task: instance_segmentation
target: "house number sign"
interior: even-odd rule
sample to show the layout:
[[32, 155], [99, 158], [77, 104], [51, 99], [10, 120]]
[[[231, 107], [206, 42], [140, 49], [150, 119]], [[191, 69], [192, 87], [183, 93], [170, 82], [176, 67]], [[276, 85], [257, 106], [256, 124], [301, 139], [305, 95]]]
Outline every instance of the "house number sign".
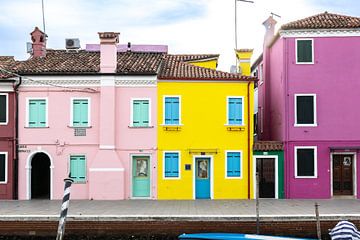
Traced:
[[351, 157], [344, 157], [343, 164], [345, 166], [350, 166], [351, 164]]

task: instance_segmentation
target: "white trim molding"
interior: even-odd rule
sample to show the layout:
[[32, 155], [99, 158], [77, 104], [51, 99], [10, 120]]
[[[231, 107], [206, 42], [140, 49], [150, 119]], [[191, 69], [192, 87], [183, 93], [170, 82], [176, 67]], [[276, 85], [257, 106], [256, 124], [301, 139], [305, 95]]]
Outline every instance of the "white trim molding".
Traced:
[[45, 105], [46, 103], [45, 109], [46, 113], [45, 114], [45, 120], [46, 122], [45, 127], [30, 127], [31, 128], [45, 128], [49, 127], [48, 115], [49, 104], [48, 97], [27, 97], [26, 100], [26, 112], [25, 123], [25, 127], [29, 127], [29, 110], [29, 106], [30, 100], [45, 100]]
[[[181, 95], [163, 95], [163, 115], [162, 113], [163, 117], [162, 122], [164, 122], [160, 125], [165, 126], [182, 126], [182, 121], [181, 114], [182, 110], [181, 108], [182, 102]], [[177, 97], [179, 100], [179, 123], [177, 124], [166, 124], [165, 121], [165, 108], [166, 110], [165, 103], [165, 99], [169, 97], [173, 97], [173, 98]]]
[[[168, 151], [164, 150], [163, 153], [162, 161], [163, 165], [162, 163], [163, 168], [162, 170], [163, 180], [177, 180], [181, 179], [181, 152], [179, 151]], [[166, 153], [177, 153], [178, 155], [178, 171], [179, 169], [178, 177], [166, 177], [165, 174], [165, 157]]]
[[6, 117], [5, 122], [0, 122], [0, 125], [7, 125], [9, 121], [9, 97], [8, 93], [0, 93], [0, 96], [5, 96], [6, 105], [5, 107], [5, 111]]
[[[299, 38], [295, 39], [295, 63], [301, 65], [314, 64], [314, 58], [315, 60], [314, 51], [314, 39], [310, 38]], [[297, 46], [299, 41], [311, 41], [312, 53], [312, 58], [311, 62], [298, 62], [298, 50]]]
[[[225, 179], [242, 179], [243, 177], [243, 151], [241, 150], [225, 150]], [[237, 176], [235, 177], [227, 176], [227, 162], [228, 158], [227, 160], [228, 153], [240, 153], [240, 175], [238, 178]]]
[[[155, 189], [152, 182], [157, 181], [152, 179], [154, 174], [153, 173], [153, 165], [152, 154], [148, 153], [131, 153], [130, 156], [130, 165], [129, 169], [130, 185], [130, 193], [131, 199], [150, 199], [154, 197], [155, 195]], [[145, 157], [149, 159], [148, 167], [149, 175], [149, 196], [145, 197], [134, 197], [133, 194], [133, 181], [134, 175], [133, 170], [134, 172], [133, 166], [133, 162], [136, 157]]]
[[0, 155], [5, 155], [5, 170], [4, 168], [5, 172], [5, 177], [4, 181], [0, 181], [0, 184], [7, 184], [8, 182], [8, 152], [0, 152]]
[[88, 122], [87, 126], [74, 126], [77, 127], [91, 127], [91, 98], [89, 97], [71, 97], [70, 104], [70, 121], [69, 125], [70, 127], [74, 127], [73, 124], [73, 106], [74, 100], [87, 100], [88, 102]]
[[[226, 96], [226, 126], [245, 126], [245, 113], [244, 109], [245, 103], [245, 97], [243, 96]], [[229, 121], [229, 99], [231, 98], [241, 98], [242, 100], [242, 123], [240, 124], [230, 124]]]
[[256, 198], [256, 186], [257, 188], [256, 180], [256, 169], [257, 159], [266, 158], [270, 158], [268, 159], [274, 158], [275, 160], [274, 172], [275, 176], [275, 190], [274, 188], [275, 194], [275, 199], [277, 199], [279, 198], [278, 194], [279, 192], [278, 173], [278, 165], [279, 167], [278, 159], [278, 155], [253, 155], [253, 177], [254, 189], [253, 196], [255, 200]]
[[[313, 93], [309, 94], [294, 94], [294, 126], [297, 127], [316, 127], [318, 126], [317, 121], [317, 101], [316, 94], [312, 94]], [[297, 123], [297, 97], [301, 97], [302, 96], [312, 96], [313, 98], [313, 107], [314, 123], [310, 124], [302, 124]]]
[[360, 28], [355, 28], [353, 29], [314, 29], [286, 30], [281, 30], [279, 31], [280, 37], [350, 37], [348, 36], [359, 37], [360, 35]]
[[[294, 167], [295, 173], [294, 173], [295, 178], [299, 179], [306, 178], [316, 178], [318, 177], [317, 162], [317, 146], [294, 146]], [[297, 171], [298, 166], [297, 151], [299, 149], [313, 149], [314, 151], [314, 172], [313, 176], [298, 176]]]

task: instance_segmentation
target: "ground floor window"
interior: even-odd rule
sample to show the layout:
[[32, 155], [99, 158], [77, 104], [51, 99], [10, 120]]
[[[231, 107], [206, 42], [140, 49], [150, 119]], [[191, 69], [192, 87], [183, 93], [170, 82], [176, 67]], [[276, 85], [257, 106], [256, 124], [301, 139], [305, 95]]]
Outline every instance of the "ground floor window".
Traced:
[[179, 156], [179, 152], [165, 152], [164, 155], [164, 178], [179, 178], [179, 167], [180, 163]]
[[241, 176], [241, 152], [239, 151], [227, 151], [226, 154], [226, 177], [231, 178], [240, 178]]
[[317, 147], [315, 146], [299, 146], [295, 147], [295, 177], [300, 178], [316, 178], [317, 176]]
[[7, 183], [7, 153], [5, 152], [0, 152], [0, 183]]
[[85, 182], [86, 180], [86, 159], [84, 155], [74, 155], [70, 156], [70, 177], [76, 182]]

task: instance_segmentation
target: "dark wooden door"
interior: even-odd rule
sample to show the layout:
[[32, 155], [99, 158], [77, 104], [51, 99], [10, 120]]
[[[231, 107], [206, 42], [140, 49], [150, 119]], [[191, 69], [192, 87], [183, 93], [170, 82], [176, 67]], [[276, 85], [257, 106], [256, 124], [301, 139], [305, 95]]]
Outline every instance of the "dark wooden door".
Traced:
[[333, 155], [333, 195], [353, 195], [353, 155]]
[[256, 165], [256, 170], [259, 176], [259, 197], [262, 198], [275, 198], [275, 158], [257, 158]]

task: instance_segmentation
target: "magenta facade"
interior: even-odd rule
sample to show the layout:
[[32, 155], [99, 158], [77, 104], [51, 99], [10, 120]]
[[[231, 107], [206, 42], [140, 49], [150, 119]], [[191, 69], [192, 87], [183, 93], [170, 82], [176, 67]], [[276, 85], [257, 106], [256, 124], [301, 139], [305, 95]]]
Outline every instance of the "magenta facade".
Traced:
[[[360, 32], [343, 29], [337, 32], [325, 31], [318, 29], [306, 29], [301, 32], [294, 30], [281, 30], [278, 36], [269, 41], [265, 41], [263, 64], [264, 64], [264, 83], [259, 85], [259, 112], [264, 114], [259, 116], [259, 124], [263, 123], [263, 134], [259, 133], [259, 139], [284, 141], [285, 150], [285, 193], [287, 198], [331, 198], [337, 195], [342, 195], [358, 197], [359, 176], [360, 127], [360, 110], [355, 107], [360, 97], [358, 90], [360, 86], [358, 61], [360, 54]], [[315, 118], [313, 126], [299, 126], [296, 122], [296, 104], [295, 99], [297, 95], [305, 96], [309, 94], [313, 97], [315, 104], [314, 116]], [[297, 163], [295, 149], [311, 146], [315, 151], [315, 176], [309, 177], [298, 177], [296, 172], [301, 163]], [[296, 41], [299, 39], [313, 40], [313, 63], [305, 64], [296, 63]], [[334, 161], [341, 156], [341, 165], [348, 167], [344, 173], [336, 166]], [[349, 191], [337, 191], [339, 181], [345, 184]]]
[[5, 171], [2, 172], [3, 175], [5, 172], [5, 179], [0, 179], [0, 199], [12, 199], [15, 197], [14, 193], [15, 189], [14, 188], [16, 183], [14, 181], [14, 160], [16, 156], [15, 127], [15, 105], [16, 101], [15, 94], [13, 89], [14, 85], [14, 81], [2, 80], [0, 78], [0, 96], [6, 98], [6, 109], [7, 121], [5, 122], [2, 121], [0, 124], [0, 154], [4, 157], [5, 155]]

